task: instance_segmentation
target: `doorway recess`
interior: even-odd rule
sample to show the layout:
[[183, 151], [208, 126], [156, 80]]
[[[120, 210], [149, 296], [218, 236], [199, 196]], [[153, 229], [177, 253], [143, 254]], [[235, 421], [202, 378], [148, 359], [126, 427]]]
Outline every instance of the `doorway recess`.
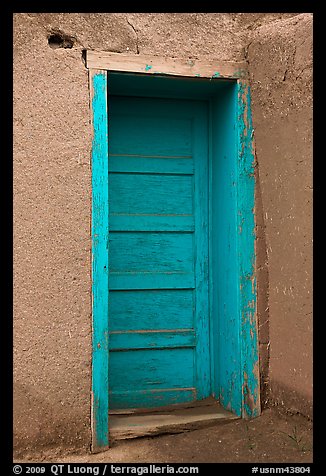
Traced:
[[[115, 142], [115, 126], [110, 127], [110, 104], [118, 98], [130, 99], [143, 98], [149, 100], [201, 102], [207, 106], [208, 142], [207, 207], [208, 229], [208, 247], [207, 264], [208, 293], [207, 304], [208, 321], [209, 393], [202, 396], [191, 411], [174, 407], [174, 418], [179, 411], [179, 428], [183, 427], [188, 414], [188, 422], [211, 421], [219, 415], [251, 418], [260, 414], [256, 296], [254, 192], [255, 188], [253, 133], [250, 106], [250, 91], [244, 65], [225, 63], [204, 63], [193, 61], [91, 52], [87, 52], [87, 64], [90, 74], [91, 109], [93, 130], [92, 169], [92, 262], [93, 302], [92, 445], [93, 451], [101, 451], [109, 445], [110, 434], [135, 434], [139, 429], [139, 415], [130, 412], [123, 404], [111, 407], [113, 378], [110, 373], [110, 352], [118, 350], [112, 347], [119, 337], [109, 329], [110, 311], [110, 270], [117, 254], [110, 255], [110, 227], [112, 218], [108, 212], [114, 179], [110, 184], [110, 141]], [[159, 415], [150, 402], [146, 419], [143, 412], [143, 429], [152, 414], [152, 421], [161, 420], [161, 429], [168, 426], [170, 409], [162, 409]], [[210, 397], [210, 405], [201, 405], [200, 399]], [[190, 336], [186, 339], [179, 346], [190, 347]], [[138, 237], [132, 237], [133, 243], [140, 243]], [[184, 403], [192, 405], [190, 396]], [[120, 269], [118, 262], [113, 272]], [[133, 433], [130, 429], [132, 425], [137, 431]], [[208, 416], [199, 418], [206, 411]], [[170, 248], [176, 245], [171, 241]], [[165, 260], [173, 259], [166, 255]], [[127, 238], [120, 236], [122, 242]]]

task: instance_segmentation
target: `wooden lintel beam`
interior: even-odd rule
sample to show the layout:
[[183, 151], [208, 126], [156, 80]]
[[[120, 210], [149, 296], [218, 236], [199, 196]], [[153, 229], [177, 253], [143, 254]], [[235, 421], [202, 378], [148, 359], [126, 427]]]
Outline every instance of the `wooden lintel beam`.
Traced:
[[156, 56], [142, 55], [136, 55], [108, 52], [104, 52], [87, 50], [86, 61], [87, 68], [92, 69], [138, 73], [172, 75], [188, 77], [217, 78], [238, 79], [247, 77], [247, 66], [246, 62], [229, 62], [214, 60], [206, 60], [204, 61], [193, 59], [172, 58]]

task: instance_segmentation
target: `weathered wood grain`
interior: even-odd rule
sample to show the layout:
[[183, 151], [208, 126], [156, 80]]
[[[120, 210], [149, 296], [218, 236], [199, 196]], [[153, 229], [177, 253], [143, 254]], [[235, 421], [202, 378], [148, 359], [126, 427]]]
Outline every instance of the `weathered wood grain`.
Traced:
[[184, 404], [196, 401], [196, 388], [192, 387], [188, 388], [158, 389], [145, 390], [119, 391], [110, 391], [110, 409], [114, 410], [125, 411], [128, 409], [146, 409], [166, 406], [176, 404]]
[[[204, 196], [198, 183], [197, 160], [203, 149], [195, 151], [199, 135], [196, 120], [201, 101], [161, 99], [156, 103], [164, 105], [160, 115], [149, 97], [144, 104], [140, 98], [110, 98], [110, 113], [109, 144], [107, 134], [107, 78], [104, 72], [90, 69], [91, 106], [94, 135], [92, 156], [93, 182], [92, 243], [93, 311], [92, 442], [93, 452], [108, 445], [108, 417], [106, 413], [108, 398], [112, 397], [111, 408], [156, 406], [192, 401], [199, 397], [198, 381], [202, 375], [197, 364], [201, 360], [206, 366], [203, 342], [198, 336], [207, 332], [205, 320], [197, 327], [198, 312], [204, 315], [204, 295], [199, 272], [206, 273], [205, 251], [200, 245], [206, 229], [205, 216], [195, 208], [197, 203], [203, 204]], [[214, 95], [211, 105], [210, 178], [210, 212], [210, 303], [213, 314], [210, 341], [212, 346], [213, 393], [221, 398], [224, 405], [236, 413], [248, 417], [256, 416], [260, 413], [256, 298], [254, 232], [254, 170], [253, 131], [250, 110], [250, 89], [245, 81], [229, 81], [225, 79], [246, 77], [244, 69], [236, 71], [234, 64], [233, 73], [214, 71], [197, 98]], [[189, 386], [153, 388], [147, 379], [147, 389], [134, 390], [132, 386], [127, 389], [111, 388], [111, 381], [120, 382], [120, 368], [128, 369], [128, 362], [116, 362], [117, 376], [111, 374], [108, 384], [108, 325], [107, 312], [117, 312], [116, 321], [108, 317], [114, 328], [120, 318], [123, 331], [153, 330], [170, 331], [196, 331], [196, 348], [201, 356], [198, 361], [192, 347], [161, 348], [152, 351], [149, 345], [160, 343], [168, 346], [160, 332], [156, 341], [146, 336], [148, 348], [143, 351], [139, 336], [132, 344], [136, 350], [116, 350], [125, 344], [115, 341], [118, 346], [109, 355], [124, 355], [128, 353], [189, 351], [193, 357], [170, 359], [170, 367], [186, 365], [188, 378], [192, 372], [192, 381], [182, 383]], [[108, 230], [111, 234], [136, 233], [188, 235], [193, 239], [194, 270], [117, 269], [108, 276], [108, 257]], [[128, 180], [133, 181], [134, 189], [128, 185], [129, 205], [112, 212], [111, 207]], [[161, 199], [152, 201], [150, 213], [143, 213], [165, 178], [174, 180], [175, 187], [165, 182], [166, 193], [157, 192]], [[169, 200], [171, 195], [171, 213], [158, 213], [154, 202]], [[165, 81], [165, 77], [149, 76], [152, 72], [157, 73], [153, 63], [146, 63], [145, 72], [150, 81]], [[178, 209], [184, 198], [185, 183], [177, 182], [177, 178], [191, 181], [187, 191], [189, 210], [185, 213], [185, 203]], [[115, 193], [111, 204], [106, 191], [111, 179], [116, 181]], [[188, 65], [181, 75], [200, 76], [201, 72], [195, 73], [195, 62]], [[134, 308], [128, 306], [127, 301], [119, 298], [130, 293], [135, 302]], [[156, 293], [157, 306], [150, 311], [150, 293]], [[188, 88], [183, 97], [194, 96], [189, 84], [195, 82], [189, 78]], [[135, 204], [143, 196], [143, 207], [134, 213]], [[185, 298], [183, 313], [181, 296], [183, 292], [195, 299]], [[183, 80], [173, 79], [180, 85], [173, 96], [178, 97]], [[170, 337], [172, 342], [180, 337], [181, 332]], [[205, 376], [199, 385], [205, 388], [207, 381]], [[203, 232], [198, 240], [198, 223]], [[164, 96], [168, 96], [173, 88], [169, 86]], [[213, 84], [225, 85], [212, 90]], [[136, 253], [134, 264], [140, 264]], [[152, 369], [160, 369], [156, 361]], [[130, 327], [130, 319], [137, 319]], [[168, 375], [163, 366], [163, 377]], [[174, 108], [173, 117], [168, 116]], [[147, 136], [142, 132], [147, 128]]]
[[129, 232], [125, 233], [115, 232], [110, 234], [109, 241], [109, 258], [110, 262], [109, 267], [110, 272], [128, 272], [132, 273], [163, 272], [176, 272], [191, 273], [193, 270], [193, 238], [191, 233], [173, 233]]
[[[207, 193], [208, 131], [208, 108], [203, 101], [179, 101], [115, 97], [110, 108], [109, 189], [109, 238], [110, 366], [109, 375], [112, 405], [121, 408], [122, 403], [129, 408], [146, 405], [153, 407], [207, 397], [210, 390], [207, 263], [208, 259], [208, 197]], [[177, 392], [172, 387], [179, 387]]]
[[220, 78], [238, 78], [247, 76], [247, 66], [246, 62], [223, 62], [216, 60], [209, 60], [203, 61], [192, 59], [170, 58], [166, 57], [142, 55], [135, 55], [87, 50], [86, 61], [87, 67], [112, 71], [125, 71], [137, 73], [158, 74], [164, 74], [191, 77]]
[[[133, 351], [129, 350], [110, 352], [110, 366], [109, 370], [110, 388], [113, 391], [127, 391], [178, 388], [194, 387], [193, 356], [193, 350], [190, 348], [173, 349], [155, 350], [150, 349]], [[119, 379], [115, 378], [119, 375]]]
[[168, 156], [189, 158], [192, 154], [192, 119], [200, 106], [194, 107], [188, 101], [160, 99], [129, 97], [111, 97], [109, 109], [109, 118], [113, 117], [114, 121], [110, 119], [110, 155], [138, 155], [164, 157]]
[[161, 290], [191, 289], [195, 289], [195, 277], [194, 272], [175, 272], [170, 271], [166, 272], [160, 272], [156, 273], [150, 272], [145, 273], [121, 272], [111, 272], [109, 276], [109, 290], [148, 290], [163, 289]]
[[108, 426], [108, 315], [108, 302], [107, 298], [108, 282], [108, 216], [106, 212], [108, 203], [108, 125], [107, 102], [107, 77], [105, 72], [91, 70], [90, 75], [90, 92], [93, 132], [92, 155], [92, 221], [91, 225], [92, 241], [92, 324], [93, 328], [92, 339], [92, 445], [93, 451], [107, 447], [109, 443]]
[[175, 213], [173, 214], [135, 213], [131, 214], [121, 213], [113, 213], [110, 215], [109, 230], [113, 232], [125, 231], [156, 232], [192, 232], [195, 230], [194, 215], [190, 214]]
[[173, 290], [165, 290], [124, 291], [110, 292], [109, 309], [109, 325], [110, 331], [144, 330], [183, 329], [191, 329], [194, 325], [195, 296], [193, 290], [189, 289]]
[[209, 246], [208, 201], [208, 165], [209, 153], [208, 130], [208, 107], [206, 104], [206, 110], [202, 110], [194, 120], [194, 126], [196, 133], [193, 149], [195, 160], [195, 181], [194, 185], [195, 233], [196, 234], [194, 258], [196, 286], [196, 333], [197, 337], [196, 356], [196, 377], [197, 399], [207, 398], [211, 393], [210, 345], [210, 318], [209, 295], [209, 254], [208, 256]]
[[122, 174], [110, 174], [109, 179], [110, 188], [109, 192], [110, 210], [111, 214], [146, 215], [191, 215], [193, 212], [192, 191], [193, 187], [193, 180], [192, 176], [186, 175], [168, 176], [164, 175]]
[[215, 402], [208, 406], [178, 409], [170, 407], [168, 411], [162, 410], [159, 412], [131, 414], [127, 415], [112, 415], [110, 429], [111, 435], [114, 440], [169, 433], [170, 434], [193, 430], [227, 422], [238, 417], [230, 412], [226, 411]]
[[196, 343], [195, 334], [194, 330], [190, 329], [173, 329], [175, 330], [148, 332], [144, 331], [132, 332], [128, 331], [124, 332], [110, 332], [109, 337], [109, 349], [113, 351], [144, 349], [163, 349], [195, 347]]
[[238, 183], [240, 192], [237, 197], [238, 209], [237, 213], [238, 221], [238, 237], [237, 235], [239, 253], [238, 268], [240, 293], [239, 294], [239, 301], [241, 312], [241, 349], [242, 359], [241, 380], [242, 402], [242, 416], [246, 418], [259, 416], [261, 411], [260, 398], [258, 327], [258, 320], [256, 302], [256, 265], [255, 242], [255, 159], [253, 137], [253, 125], [252, 121], [250, 88], [247, 81], [239, 81], [237, 85], [238, 101], [238, 142], [239, 146], [238, 157]]
[[172, 156], [167, 155], [163, 156], [149, 155], [138, 155], [136, 154], [132, 155], [110, 154], [109, 159], [109, 172], [129, 173], [155, 173], [160, 175], [165, 174], [194, 174], [194, 168], [193, 161], [191, 156]]

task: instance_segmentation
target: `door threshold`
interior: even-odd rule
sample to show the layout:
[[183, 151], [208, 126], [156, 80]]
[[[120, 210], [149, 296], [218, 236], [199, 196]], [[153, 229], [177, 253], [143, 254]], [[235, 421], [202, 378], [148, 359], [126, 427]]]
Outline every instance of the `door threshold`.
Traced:
[[218, 401], [212, 397], [207, 398], [202, 400], [183, 403], [178, 403], [169, 405], [154, 407], [156, 408], [135, 408], [119, 409], [109, 410], [109, 415], [125, 415], [136, 414], [138, 415], [143, 414], [147, 414], [162, 413], [169, 412], [177, 410], [181, 410], [189, 408], [195, 408], [214, 405], [218, 404]]
[[110, 423], [110, 436], [113, 441], [117, 440], [165, 434], [171, 434], [189, 431], [213, 425], [217, 423], [224, 423], [239, 418], [238, 416], [224, 409], [215, 399], [212, 403], [201, 404], [197, 402], [191, 406], [182, 407], [174, 405], [159, 411], [156, 409], [150, 411], [125, 414], [111, 414], [109, 419]]

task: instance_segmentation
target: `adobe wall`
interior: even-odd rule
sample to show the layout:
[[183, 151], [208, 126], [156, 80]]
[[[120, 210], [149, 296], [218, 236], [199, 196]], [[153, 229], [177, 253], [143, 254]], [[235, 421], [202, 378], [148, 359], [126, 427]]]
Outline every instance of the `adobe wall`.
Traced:
[[260, 293], [261, 305], [260, 311], [261, 329], [261, 357], [269, 360], [269, 371], [267, 399], [270, 403], [280, 405], [288, 410], [312, 416], [312, 14], [302, 14], [294, 17], [283, 18], [258, 27], [250, 37], [246, 53], [250, 74], [252, 97], [252, 108], [258, 166], [257, 203], [261, 202], [261, 207], [266, 247], [259, 247], [262, 268], [258, 270], [258, 286], [263, 286], [268, 281], [269, 289], [268, 301], [264, 299], [264, 293]]
[[[261, 362], [263, 391], [269, 401], [295, 407], [304, 412], [311, 393], [311, 153], [311, 16], [291, 14], [14, 14], [14, 443], [18, 452], [50, 445], [70, 449], [88, 449], [90, 444], [91, 328], [91, 249], [90, 228], [91, 206], [91, 137], [88, 78], [82, 55], [84, 48], [116, 52], [231, 61], [247, 59], [252, 81], [253, 119], [259, 168], [256, 197], [258, 282], [258, 308], [260, 320]], [[67, 34], [66, 49], [48, 45], [48, 37], [57, 31]]]

